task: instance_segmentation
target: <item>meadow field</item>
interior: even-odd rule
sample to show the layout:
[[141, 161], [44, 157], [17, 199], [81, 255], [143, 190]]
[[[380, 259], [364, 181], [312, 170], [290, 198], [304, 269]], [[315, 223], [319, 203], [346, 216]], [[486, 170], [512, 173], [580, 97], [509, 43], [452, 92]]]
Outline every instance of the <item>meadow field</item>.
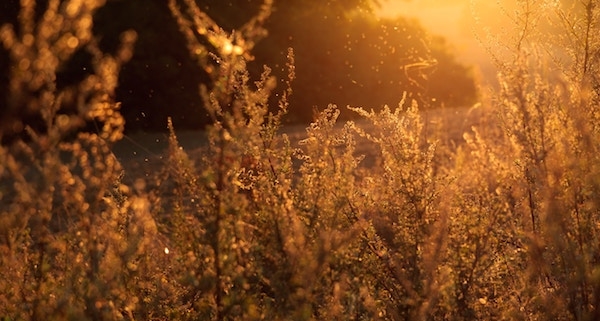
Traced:
[[[198, 95], [212, 121], [203, 131], [179, 131], [169, 118], [167, 133], [125, 133], [125, 123], [114, 97], [119, 72], [131, 57], [137, 36], [134, 30], [122, 34], [120, 47], [113, 53], [101, 52], [91, 33], [93, 13], [105, 3], [98, 0], [49, 1], [46, 11], [36, 16], [35, 1], [22, 1], [19, 29], [6, 24], [0, 28], [0, 40], [10, 55], [12, 66], [6, 107], [27, 106], [43, 120], [42, 128], [24, 127], [25, 136], [2, 136], [14, 128], [2, 119], [0, 153], [0, 320], [600, 320], [600, 41], [598, 0], [583, 0], [575, 4], [530, 0], [518, 1], [523, 9], [514, 13], [515, 28], [499, 47], [509, 51], [493, 55], [498, 67], [498, 88], [484, 88], [475, 106], [426, 108], [407, 93], [398, 93], [398, 105], [371, 109], [331, 105], [316, 110], [311, 124], [287, 125], [284, 118], [294, 106], [289, 103], [296, 75], [294, 49], [288, 49], [284, 87], [276, 87], [268, 66], [259, 79], [250, 78], [244, 54], [272, 10], [273, 1], [264, 1], [255, 17], [236, 34], [227, 33], [193, 1], [169, 1], [171, 13], [188, 41], [191, 54], [214, 60], [214, 85], [202, 86]], [[82, 46], [91, 53], [94, 72], [73, 87], [57, 88], [56, 73]], [[352, 120], [339, 119], [341, 111], [357, 114]], [[79, 103], [76, 109], [67, 109], [69, 98]], [[97, 125], [94, 130], [84, 130], [89, 121]]]

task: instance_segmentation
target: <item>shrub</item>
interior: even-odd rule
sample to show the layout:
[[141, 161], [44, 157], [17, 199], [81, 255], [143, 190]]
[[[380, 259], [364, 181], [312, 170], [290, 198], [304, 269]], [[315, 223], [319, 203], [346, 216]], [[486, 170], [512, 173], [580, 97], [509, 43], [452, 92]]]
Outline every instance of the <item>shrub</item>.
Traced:
[[[288, 51], [286, 87], [279, 93], [279, 110], [270, 113], [268, 105], [277, 83], [266, 66], [260, 79], [252, 83], [245, 66], [255, 37], [259, 37], [271, 7], [269, 0], [241, 33], [227, 34], [191, 1], [170, 2], [171, 9], [201, 67], [211, 69], [215, 85], [198, 92], [213, 122], [199, 138], [208, 142], [194, 154], [181, 148], [173, 123], [169, 122], [169, 146], [161, 169], [146, 177], [127, 177], [110, 146], [122, 136], [123, 124], [116, 104], [110, 100], [120, 67], [130, 56], [135, 33], [124, 33], [121, 49], [112, 56], [99, 51], [91, 35], [92, 15], [102, 1], [51, 1], [36, 21], [34, 2], [23, 1], [19, 31], [3, 25], [0, 36], [13, 61], [8, 108], [28, 107], [45, 122], [43, 127], [24, 127], [28, 137], [18, 137], [0, 146], [0, 316], [9, 320], [65, 319], [106, 320], [134, 319], [183, 320], [316, 320], [443, 320], [510, 319], [593, 320], [598, 319], [598, 228], [599, 188], [596, 55], [598, 44], [592, 32], [571, 48], [573, 63], [558, 66], [565, 73], [549, 75], [542, 39], [525, 22], [513, 51], [513, 60], [501, 66], [500, 89], [492, 102], [477, 106], [484, 117], [457, 142], [442, 132], [432, 132], [416, 103], [402, 99], [398, 107], [377, 112], [350, 108], [363, 119], [339, 124], [340, 109], [332, 105], [316, 116], [297, 146], [283, 131], [281, 118], [287, 113], [295, 75], [293, 50]], [[79, 50], [88, 51], [93, 58], [94, 72], [72, 87], [58, 88], [55, 73]], [[597, 14], [593, 1], [584, 2], [585, 20], [574, 20], [560, 7], [555, 8], [560, 22], [592, 31]], [[379, 157], [372, 164], [366, 163], [359, 144], [367, 144]], [[79, 132], [86, 120], [103, 123], [97, 132]], [[545, 11], [533, 1], [525, 1], [538, 17]], [[77, 110], [65, 111], [71, 101], [79, 102]], [[533, 18], [533, 11], [527, 11], [519, 22]]]
[[[121, 166], [110, 150], [110, 145], [121, 137], [124, 123], [118, 111], [118, 105], [109, 100], [117, 84], [117, 76], [120, 66], [129, 59], [135, 36], [134, 31], [123, 34], [121, 47], [115, 55], [107, 55], [97, 49], [91, 33], [93, 13], [103, 1], [49, 1], [46, 7], [37, 10], [35, 1], [22, 1], [18, 32], [9, 24], [0, 29], [0, 40], [9, 51], [12, 64], [9, 95], [3, 104], [11, 118], [22, 109], [44, 121], [41, 127], [25, 126], [16, 118], [15, 126], [24, 126], [27, 135], [0, 147], [0, 179], [3, 189], [0, 195], [2, 225], [1, 292], [0, 315], [9, 319], [111, 319], [137, 310], [144, 285], [134, 282], [135, 267], [145, 251], [150, 251], [150, 240], [155, 229], [143, 198], [128, 197], [127, 187], [120, 184]], [[86, 50], [92, 56], [93, 70], [82, 82], [72, 87], [57, 88], [56, 73], [80, 50]], [[97, 133], [77, 132], [88, 120], [103, 124]], [[12, 134], [13, 129], [3, 126], [0, 135]], [[75, 104], [75, 110], [67, 110], [70, 104]], [[37, 18], [35, 12], [43, 13]]]

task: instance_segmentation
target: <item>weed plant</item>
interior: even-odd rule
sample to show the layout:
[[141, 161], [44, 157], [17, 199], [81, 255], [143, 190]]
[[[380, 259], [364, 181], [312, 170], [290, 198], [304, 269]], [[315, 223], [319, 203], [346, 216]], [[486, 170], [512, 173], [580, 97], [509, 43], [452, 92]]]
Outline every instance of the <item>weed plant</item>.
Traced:
[[[135, 280], [135, 264], [150, 251], [147, 246], [154, 227], [145, 220], [148, 215], [145, 198], [124, 198], [127, 187], [120, 184], [121, 167], [110, 151], [110, 145], [121, 137], [124, 123], [116, 104], [109, 100], [117, 85], [118, 69], [130, 58], [135, 35], [134, 31], [123, 34], [121, 48], [113, 55], [101, 53], [92, 36], [92, 13], [101, 5], [101, 1], [49, 1], [46, 8], [36, 8], [36, 1], [23, 1], [18, 28], [6, 25], [0, 29], [0, 38], [11, 57], [10, 89], [4, 107], [11, 111], [24, 110], [41, 118], [45, 124], [40, 128], [25, 127], [28, 137], [0, 147], [1, 216], [0, 315], [9, 320], [34, 319], [111, 319], [132, 313], [139, 300], [143, 285]], [[58, 71], [79, 50], [85, 50], [92, 56], [93, 72], [74, 87], [57, 88], [56, 77]], [[72, 134], [89, 120], [102, 124], [97, 133], [79, 132], [73, 140]], [[71, 103], [76, 105], [75, 113], [65, 110]], [[1, 134], [7, 134], [5, 125]], [[43, 12], [36, 18], [36, 12]]]
[[[449, 146], [443, 133], [431, 134], [416, 103], [403, 98], [397, 108], [385, 107], [379, 112], [350, 108], [365, 120], [338, 125], [339, 109], [332, 104], [316, 115], [297, 147], [282, 131], [282, 118], [286, 113], [295, 75], [293, 50], [288, 51], [286, 87], [279, 91], [268, 66], [258, 81], [251, 80], [245, 67], [254, 43], [266, 34], [262, 25], [272, 11], [272, 2], [266, 0], [255, 17], [234, 34], [227, 34], [191, 1], [170, 0], [170, 8], [200, 66], [211, 73], [214, 85], [201, 87], [199, 94], [213, 123], [205, 129], [208, 142], [197, 158], [181, 147], [174, 126], [169, 122], [169, 144], [163, 167], [146, 177], [127, 177], [110, 146], [123, 136], [123, 121], [111, 97], [116, 87], [119, 68], [131, 55], [135, 32], [124, 33], [120, 50], [113, 55], [100, 52], [91, 33], [93, 13], [104, 1], [52, 1], [36, 16], [35, 1], [23, 1], [18, 27], [2, 26], [0, 39], [12, 58], [11, 83], [6, 105], [13, 111], [26, 106], [46, 124], [40, 128], [26, 127], [27, 135], [0, 146], [0, 316], [5, 320], [344, 320], [595, 320], [600, 318], [599, 193], [600, 188], [598, 82], [597, 1], [587, 0], [571, 8], [526, 0], [517, 20], [518, 37], [512, 40], [512, 59], [500, 65], [500, 88], [492, 100], [477, 107], [485, 117], [463, 135], [463, 142]], [[79, 49], [91, 53], [94, 69], [80, 84], [62, 89], [56, 86], [56, 73]], [[550, 55], [555, 50], [534, 27], [542, 18], [568, 32], [563, 47], [569, 55]], [[370, 143], [379, 158], [372, 167], [360, 166], [364, 156], [357, 153], [358, 141]], [[90, 120], [102, 125], [96, 133], [79, 131]], [[270, 112], [269, 97], [279, 94], [279, 109]]]

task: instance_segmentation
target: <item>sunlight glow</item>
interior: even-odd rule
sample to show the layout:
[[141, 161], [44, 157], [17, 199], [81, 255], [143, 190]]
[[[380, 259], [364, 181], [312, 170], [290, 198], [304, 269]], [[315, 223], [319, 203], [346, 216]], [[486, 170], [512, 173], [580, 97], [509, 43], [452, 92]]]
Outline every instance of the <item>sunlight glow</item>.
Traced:
[[455, 48], [459, 56], [466, 57], [476, 43], [469, 25], [470, 11], [470, 6], [471, 0], [447, 0], [441, 1], [437, 0], [414, 0], [410, 1], [402, 0], [389, 0], [383, 2], [380, 10], [378, 11], [378, 15], [384, 18], [405, 17], [412, 19], [416, 19], [433, 35], [438, 35], [447, 38]]
[[471, 65], [476, 66], [485, 78], [494, 77], [496, 71], [481, 41], [485, 41], [486, 28], [501, 33], [507, 33], [506, 24], [511, 21], [499, 11], [510, 11], [515, 8], [515, 0], [496, 1], [482, 0], [390, 0], [381, 2], [381, 7], [376, 13], [382, 18], [389, 18], [404, 17], [410, 19], [415, 19], [433, 36], [442, 36], [447, 40], [459, 61]]

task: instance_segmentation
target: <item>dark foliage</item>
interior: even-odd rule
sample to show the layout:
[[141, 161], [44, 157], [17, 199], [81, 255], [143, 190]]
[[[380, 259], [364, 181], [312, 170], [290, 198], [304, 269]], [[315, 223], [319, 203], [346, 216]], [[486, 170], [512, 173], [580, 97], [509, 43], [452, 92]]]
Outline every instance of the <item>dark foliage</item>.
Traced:
[[[298, 72], [294, 96], [290, 102], [293, 107], [286, 118], [287, 122], [307, 122], [312, 120], [315, 109], [320, 110], [330, 104], [361, 106], [378, 109], [385, 104], [394, 105], [404, 91], [410, 92], [426, 107], [443, 105], [467, 105], [474, 102], [476, 91], [468, 69], [454, 61], [446, 46], [437, 41], [432, 44], [425, 40], [426, 35], [416, 22], [402, 19], [379, 21], [370, 13], [378, 1], [330, 1], [326, 3], [301, 1], [275, 2], [273, 12], [266, 26], [270, 35], [258, 43], [252, 52], [253, 60], [247, 65], [251, 75], [258, 78], [265, 64], [273, 68], [273, 74], [283, 81], [285, 77], [285, 58], [288, 46], [295, 49]], [[134, 56], [121, 72], [115, 98], [122, 103], [121, 111], [126, 120], [126, 131], [163, 131], [167, 117], [171, 117], [176, 128], [202, 128], [211, 121], [197, 98], [199, 84], [213, 85], [210, 76], [195, 63], [165, 1], [130, 0], [126, 1], [108, 1], [95, 15], [94, 32], [99, 38], [100, 48], [106, 52], [114, 52], [118, 46], [120, 33], [128, 29], [136, 30], [138, 36]], [[234, 32], [257, 11], [262, 1], [252, 0], [232, 2], [211, 0], [198, 1], [200, 7], [227, 32]], [[90, 71], [84, 55], [79, 55], [58, 73], [59, 83], [75, 83]], [[8, 1], [1, 4], [0, 22], [14, 22], [18, 11], [19, 1]], [[0, 90], [6, 90], [7, 58], [0, 61]], [[449, 90], [445, 83], [464, 84], [457, 89]], [[272, 110], [277, 109], [276, 98], [274, 94], [270, 101]], [[353, 115], [344, 111], [341, 118]], [[42, 12], [44, 5], [38, 5], [38, 12]], [[284, 86], [280, 81], [279, 90]]]

